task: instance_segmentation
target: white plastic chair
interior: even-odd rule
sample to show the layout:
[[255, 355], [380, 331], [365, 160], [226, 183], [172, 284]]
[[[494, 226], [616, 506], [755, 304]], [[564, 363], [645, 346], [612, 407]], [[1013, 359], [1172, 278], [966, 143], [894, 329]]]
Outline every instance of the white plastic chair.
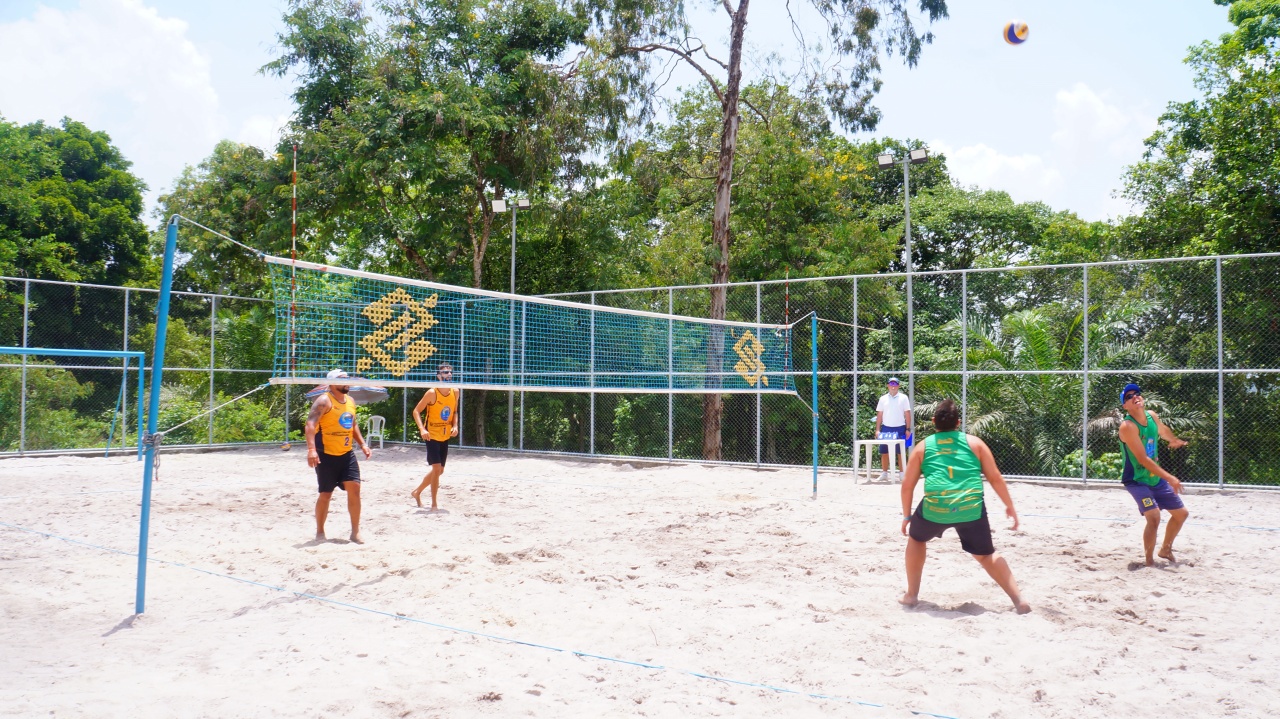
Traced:
[[365, 438], [370, 444], [375, 437], [379, 440], [379, 449], [383, 449], [383, 431], [386, 419], [382, 416], [374, 415], [369, 417], [368, 426], [368, 431]]

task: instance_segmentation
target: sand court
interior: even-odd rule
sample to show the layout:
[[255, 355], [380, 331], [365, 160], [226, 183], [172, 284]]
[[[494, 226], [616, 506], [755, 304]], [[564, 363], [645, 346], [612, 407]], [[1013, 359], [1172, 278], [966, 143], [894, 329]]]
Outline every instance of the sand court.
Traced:
[[1022, 618], [951, 533], [931, 544], [918, 608], [897, 605], [905, 583], [896, 484], [853, 485], [849, 474], [822, 474], [819, 499], [809, 499], [809, 472], [687, 465], [640, 466], [458, 451], [452, 454], [440, 488], [441, 513], [418, 509], [409, 494], [426, 470], [422, 448], [389, 447], [363, 462], [363, 546], [350, 543], [345, 497], [334, 497], [324, 542], [314, 541], [315, 478], [302, 453], [263, 449], [164, 455], [154, 493], [147, 612], [133, 618], [141, 465], [132, 458], [52, 457], [0, 460], [0, 607], [5, 648], [0, 654], [0, 715], [386, 717], [525, 716], [758, 716], [945, 717], [1262, 716], [1280, 701], [1271, 679], [1280, 667], [1280, 624], [1269, 609], [1280, 590], [1275, 557], [1280, 535], [1280, 493], [1203, 491], [1186, 497], [1193, 517], [1178, 540], [1179, 564], [1141, 568], [1141, 517], [1122, 488], [1086, 490], [1013, 483], [1023, 527], [1011, 533], [996, 496], [987, 493], [997, 549], [1007, 558], [1034, 612]]

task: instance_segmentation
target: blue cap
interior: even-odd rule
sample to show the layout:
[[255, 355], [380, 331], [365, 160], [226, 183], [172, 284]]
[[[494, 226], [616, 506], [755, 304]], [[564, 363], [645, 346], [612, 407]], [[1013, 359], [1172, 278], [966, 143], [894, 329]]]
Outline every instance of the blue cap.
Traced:
[[888, 380], [888, 384], [893, 385], [899, 385], [900, 383], [898, 378], [896, 377], [892, 377]]
[[1134, 383], [1127, 383], [1121, 391], [1120, 396], [1121, 405], [1123, 405], [1125, 401], [1125, 394], [1132, 390], [1137, 391], [1140, 395], [1141, 390], [1138, 384]]

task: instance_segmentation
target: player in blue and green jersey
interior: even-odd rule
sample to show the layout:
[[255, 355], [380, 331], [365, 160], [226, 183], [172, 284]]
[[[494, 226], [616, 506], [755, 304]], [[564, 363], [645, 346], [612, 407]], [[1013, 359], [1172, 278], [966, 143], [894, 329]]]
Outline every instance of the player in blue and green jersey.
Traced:
[[1158, 465], [1158, 438], [1164, 438], [1172, 450], [1186, 445], [1186, 441], [1175, 436], [1154, 411], [1146, 409], [1139, 384], [1128, 383], [1121, 392], [1121, 402], [1126, 414], [1119, 427], [1119, 434], [1123, 458], [1122, 483], [1137, 503], [1139, 511], [1146, 520], [1143, 537], [1146, 566], [1154, 566], [1155, 543], [1161, 518], [1161, 510], [1169, 511], [1170, 517], [1158, 556], [1171, 562], [1175, 561], [1172, 546], [1176, 537], [1189, 515], [1181, 498], [1182, 484], [1176, 477]]
[[[917, 605], [928, 541], [941, 536], [948, 528], [955, 528], [963, 549], [971, 554], [1008, 595], [1018, 614], [1030, 613], [1031, 607], [1022, 599], [1008, 563], [995, 551], [985, 505], [983, 479], [989, 482], [1006, 507], [1006, 515], [1013, 520], [1012, 530], [1018, 530], [1018, 517], [1007, 486], [988, 447], [980, 438], [957, 431], [959, 412], [954, 402], [946, 398], [935, 409], [933, 423], [937, 431], [911, 452], [901, 491], [903, 512], [902, 533], [908, 537], [906, 555], [907, 591], [899, 602], [907, 606]], [[912, 505], [916, 483], [924, 476], [924, 496], [913, 512]]]

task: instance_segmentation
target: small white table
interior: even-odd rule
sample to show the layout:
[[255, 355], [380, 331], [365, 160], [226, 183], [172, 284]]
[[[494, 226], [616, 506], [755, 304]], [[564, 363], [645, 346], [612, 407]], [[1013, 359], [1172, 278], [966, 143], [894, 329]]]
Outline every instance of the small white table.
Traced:
[[906, 441], [902, 439], [869, 439], [854, 441], [853, 460], [854, 483], [857, 484], [857, 475], [859, 467], [859, 450], [861, 449], [865, 459], [867, 482], [871, 481], [873, 466], [873, 453], [879, 453], [878, 446], [883, 445], [888, 445], [889, 471], [898, 471], [897, 462], [898, 452], [901, 452], [905, 462], [906, 454]]

